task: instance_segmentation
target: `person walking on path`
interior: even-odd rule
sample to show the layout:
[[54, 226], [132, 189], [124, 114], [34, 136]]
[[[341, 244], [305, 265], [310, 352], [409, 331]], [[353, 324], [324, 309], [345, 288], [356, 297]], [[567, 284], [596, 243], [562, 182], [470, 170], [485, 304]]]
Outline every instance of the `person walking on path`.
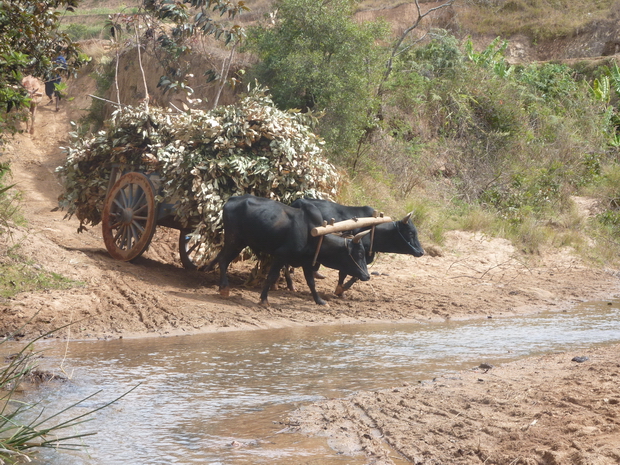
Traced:
[[59, 103], [61, 96], [60, 92], [57, 90], [57, 86], [61, 83], [62, 79], [60, 73], [62, 71], [67, 71], [67, 63], [65, 58], [60, 54], [54, 61], [55, 65], [56, 65], [54, 71], [49, 74], [45, 82], [45, 92], [50, 101], [46, 104], [48, 105], [52, 104], [55, 99], [56, 111], [60, 110], [59, 109]]

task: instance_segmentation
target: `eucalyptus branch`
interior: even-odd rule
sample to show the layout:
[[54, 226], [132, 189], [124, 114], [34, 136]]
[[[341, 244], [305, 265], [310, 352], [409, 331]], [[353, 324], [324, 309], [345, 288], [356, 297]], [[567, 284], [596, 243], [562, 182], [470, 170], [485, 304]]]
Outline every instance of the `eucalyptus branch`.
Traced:
[[115, 87], [117, 98], [117, 102], [119, 106], [121, 105], [120, 96], [120, 92], [118, 84], [118, 72], [120, 57], [119, 49], [119, 45], [117, 43], [116, 49], [116, 53], [115, 74]]

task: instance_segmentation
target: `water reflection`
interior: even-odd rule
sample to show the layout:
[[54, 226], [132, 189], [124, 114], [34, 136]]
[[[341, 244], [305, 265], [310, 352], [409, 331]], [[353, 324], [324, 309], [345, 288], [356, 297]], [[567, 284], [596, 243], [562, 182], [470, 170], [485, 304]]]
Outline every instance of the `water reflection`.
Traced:
[[[619, 304], [602, 302], [585, 304], [568, 313], [545, 314], [519, 318], [438, 324], [337, 326], [223, 333], [198, 336], [100, 342], [71, 342], [64, 365], [73, 369], [73, 380], [49, 392], [45, 401], [64, 406], [102, 389], [84, 408], [96, 408], [139, 383], [140, 387], [118, 403], [101, 411], [82, 431], [99, 431], [96, 436], [87, 438], [90, 452], [47, 454], [41, 463], [59, 464], [159, 464], [182, 463], [221, 464], [362, 464], [365, 460], [335, 455], [321, 440], [276, 433], [284, 427], [278, 423], [296, 406], [323, 398], [345, 396], [359, 390], [375, 390], [431, 378], [438, 374], [470, 368], [482, 362], [497, 363], [544, 352], [574, 350], [580, 355], [590, 345], [620, 341]], [[46, 351], [45, 368], [58, 367], [65, 353], [65, 345], [43, 344]]]

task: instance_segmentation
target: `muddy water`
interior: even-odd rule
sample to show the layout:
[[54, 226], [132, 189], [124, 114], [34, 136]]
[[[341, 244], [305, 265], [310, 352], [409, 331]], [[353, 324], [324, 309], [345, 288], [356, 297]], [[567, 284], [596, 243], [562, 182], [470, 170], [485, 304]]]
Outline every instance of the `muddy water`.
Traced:
[[139, 387], [119, 402], [97, 413], [94, 420], [80, 427], [77, 432], [98, 431], [97, 435], [85, 439], [89, 451], [46, 454], [40, 463], [61, 465], [82, 464], [330, 464], [363, 464], [363, 457], [337, 456], [322, 440], [280, 433], [288, 412], [303, 404], [326, 398], [346, 396], [358, 390], [375, 390], [430, 379], [439, 374], [469, 369], [483, 362], [495, 364], [541, 353], [565, 351], [575, 355], [587, 355], [590, 346], [620, 341], [620, 301], [584, 303], [568, 313], [548, 313], [520, 318], [434, 324], [363, 325], [238, 332], [141, 340], [117, 340], [105, 342], [72, 342], [67, 345], [43, 344], [46, 356], [41, 367], [58, 370], [60, 364], [72, 378], [71, 382], [53, 384], [44, 401], [63, 407], [101, 389], [100, 393], [75, 412], [97, 407], [140, 383]]

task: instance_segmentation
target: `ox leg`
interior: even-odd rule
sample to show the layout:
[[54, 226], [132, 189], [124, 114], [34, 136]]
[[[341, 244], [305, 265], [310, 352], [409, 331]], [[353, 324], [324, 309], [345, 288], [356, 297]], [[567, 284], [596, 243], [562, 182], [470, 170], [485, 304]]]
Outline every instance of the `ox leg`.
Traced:
[[344, 286], [344, 291], [348, 290], [351, 288], [353, 284], [359, 280], [360, 279], [356, 277], [352, 277]]
[[325, 277], [324, 275], [319, 272], [320, 267], [321, 265], [320, 263], [316, 263], [316, 264], [314, 267], [314, 275], [315, 279], [324, 279]]
[[304, 265], [303, 268], [305, 278], [312, 295], [316, 304], [321, 305], [326, 305], [326, 302], [321, 298], [316, 290], [314, 275], [315, 271], [312, 266], [308, 265]]
[[278, 257], [274, 257], [273, 263], [270, 268], [265, 282], [260, 296], [260, 300], [259, 305], [262, 306], [269, 307], [268, 296], [269, 291], [275, 284], [279, 278], [281, 269], [285, 264]]
[[352, 286], [353, 284], [359, 280], [359, 278], [353, 277], [345, 284], [343, 284], [347, 274], [341, 271], [339, 273], [339, 280], [336, 288], [335, 293], [338, 297], [343, 295], [345, 291], [349, 290]]
[[347, 275], [344, 271], [339, 271], [339, 276], [337, 286], [335, 292], [336, 296], [342, 296], [346, 289], [344, 285], [343, 285], [345, 278], [346, 280]]
[[217, 256], [214, 260], [207, 265], [207, 269], [212, 269], [215, 262], [219, 263], [220, 271], [220, 278], [219, 291], [221, 296], [228, 297], [230, 293], [230, 288], [227, 275], [227, 270], [230, 263], [238, 256], [242, 249], [234, 248], [236, 249], [226, 249], [226, 246]]
[[284, 272], [285, 277], [287, 285], [287, 289], [292, 292], [296, 292], [295, 286], [292, 280], [292, 275], [294, 272], [294, 268], [292, 267], [286, 266]]

